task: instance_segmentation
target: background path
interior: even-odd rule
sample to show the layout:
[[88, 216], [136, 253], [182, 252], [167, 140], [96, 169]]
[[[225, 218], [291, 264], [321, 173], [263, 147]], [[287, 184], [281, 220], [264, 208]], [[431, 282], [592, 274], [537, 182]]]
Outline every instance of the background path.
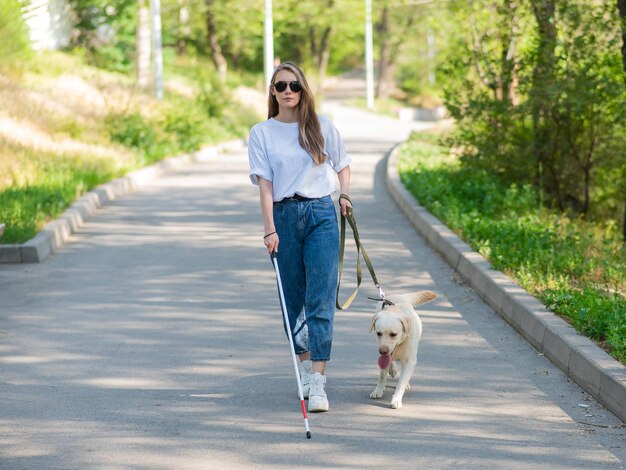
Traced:
[[[248, 182], [246, 152], [224, 155], [205, 163], [192, 164], [106, 206], [70, 242], [41, 265], [0, 265], [0, 469], [108, 469], [393, 468], [520, 468], [580, 469], [625, 468], [625, 432], [621, 424], [531, 347], [467, 287], [457, 282], [454, 272], [415, 232], [386, 193], [383, 176], [385, 152], [408, 135], [411, 125], [333, 104], [324, 109], [335, 121], [354, 160], [352, 194], [363, 242], [388, 293], [432, 289], [441, 296], [421, 311], [424, 329], [417, 369], [401, 410], [388, 409], [391, 387], [380, 402], [368, 399], [377, 377], [375, 339], [368, 331], [374, 304], [365, 298], [376, 293], [368, 278], [350, 311], [337, 313], [333, 360], [328, 367], [331, 412], [310, 416], [313, 439], [305, 440], [288, 345], [283, 335], [272, 267], [264, 248], [257, 189]], [[353, 285], [347, 272], [346, 291]]]

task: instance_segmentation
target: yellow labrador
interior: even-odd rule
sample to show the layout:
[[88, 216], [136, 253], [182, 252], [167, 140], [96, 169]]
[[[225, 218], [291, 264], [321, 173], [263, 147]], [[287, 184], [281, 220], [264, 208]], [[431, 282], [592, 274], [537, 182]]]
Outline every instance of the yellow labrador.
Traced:
[[379, 302], [376, 310], [376, 314], [372, 319], [370, 331], [374, 330], [377, 335], [378, 350], [380, 355], [378, 363], [380, 369], [378, 383], [374, 391], [370, 394], [370, 398], [377, 399], [382, 397], [384, 392], [388, 375], [395, 377], [397, 370], [393, 361], [399, 361], [401, 365], [401, 371], [397, 386], [390, 402], [390, 407], [396, 409], [402, 407], [402, 399], [406, 389], [410, 388], [409, 381], [413, 373], [417, 360], [418, 344], [422, 334], [422, 323], [414, 308], [436, 298], [436, 294], [430, 291], [420, 291], [413, 294], [401, 295], [388, 295], [385, 302]]

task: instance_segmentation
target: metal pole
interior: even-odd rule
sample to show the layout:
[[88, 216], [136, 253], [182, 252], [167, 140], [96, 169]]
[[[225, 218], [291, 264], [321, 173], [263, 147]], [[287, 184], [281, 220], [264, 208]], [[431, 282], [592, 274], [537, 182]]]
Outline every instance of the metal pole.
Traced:
[[154, 89], [155, 95], [158, 99], [162, 99], [163, 95], [163, 68], [162, 45], [161, 18], [161, 11], [160, 0], [150, 0], [150, 2], [152, 13], [152, 28], [153, 48], [152, 52], [153, 56], [153, 71]]
[[428, 51], [428, 66], [429, 70], [428, 79], [429, 85], [435, 85], [435, 40], [434, 31], [429, 27], [427, 33]]
[[265, 5], [264, 34], [264, 58], [265, 80], [266, 90], [269, 90], [271, 79], [274, 69], [274, 57], [273, 34], [272, 5], [272, 0], [266, 0]]
[[374, 85], [373, 62], [373, 42], [372, 19], [372, 9], [371, 0], [365, 0], [366, 10], [365, 39], [366, 37], [366, 78], [367, 100], [367, 106], [370, 110], [374, 108]]

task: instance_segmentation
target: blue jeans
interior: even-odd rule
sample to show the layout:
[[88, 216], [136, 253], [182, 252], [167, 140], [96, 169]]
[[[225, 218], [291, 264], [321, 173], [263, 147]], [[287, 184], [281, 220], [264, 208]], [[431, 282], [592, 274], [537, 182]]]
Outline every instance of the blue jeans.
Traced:
[[330, 361], [333, 333], [333, 322], [335, 310], [335, 298], [338, 280], [339, 239], [336, 211], [331, 196], [305, 200], [285, 199], [275, 204], [273, 208], [275, 226], [279, 237], [278, 261], [290, 325], [294, 340], [295, 354], [310, 352], [312, 361]]

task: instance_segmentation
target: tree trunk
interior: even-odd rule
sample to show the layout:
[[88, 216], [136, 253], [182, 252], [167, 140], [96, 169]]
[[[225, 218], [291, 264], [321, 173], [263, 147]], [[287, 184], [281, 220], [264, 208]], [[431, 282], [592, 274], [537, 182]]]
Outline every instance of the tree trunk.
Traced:
[[621, 50], [623, 63], [624, 77], [623, 76], [626, 85], [626, 0], [618, 0], [618, 8], [619, 16], [621, 20], [622, 32], [622, 46]]
[[177, 52], [180, 56], [186, 52], [187, 44], [187, 40], [191, 34], [191, 28], [189, 24], [190, 13], [189, 12], [189, 6], [187, 5], [185, 0], [178, 0], [179, 9], [178, 20], [178, 29], [177, 33], [178, 35], [176, 47], [177, 48]]
[[[622, 47], [621, 49], [623, 65], [624, 74], [623, 78], [626, 86], [626, 0], [617, 0], [619, 16], [621, 20], [622, 34]], [[623, 228], [622, 226], [624, 244], [626, 244], [626, 197], [624, 200], [624, 209]], [[624, 182], [624, 186], [626, 186], [626, 182]]]
[[622, 226], [623, 234], [622, 232], [623, 236], [624, 243], [626, 246], [626, 196], [624, 199], [624, 205], [623, 224], [623, 228]]
[[318, 72], [320, 83], [323, 83], [326, 73], [328, 65], [330, 53], [330, 38], [332, 30], [332, 26], [327, 26], [324, 30], [321, 37], [318, 52]]
[[[547, 182], [543, 181], [544, 166], [549, 157], [548, 153], [550, 140], [554, 139], [553, 133], [550, 128], [550, 108], [549, 87], [554, 81], [555, 54], [556, 44], [555, 6], [554, 0], [532, 0], [531, 3], [538, 27], [539, 39], [537, 58], [537, 62], [533, 71], [533, 87], [531, 92], [532, 106], [533, 138], [533, 151], [537, 164], [537, 182], [540, 193], [547, 187], [554, 189], [554, 185], [558, 186], [558, 181]], [[562, 208], [562, 200], [558, 203]], [[554, 181], [554, 173], [550, 171], [552, 175]]]
[[138, 0], [137, 9], [136, 50], [135, 66], [137, 85], [142, 88], [147, 88], [150, 84], [150, 61], [151, 53], [150, 10], [146, 0]]
[[499, 86], [499, 99], [509, 104], [513, 102], [513, 92], [515, 61], [515, 53], [517, 36], [519, 33], [517, 25], [517, 10], [518, 6], [517, 2], [505, 1], [504, 6], [509, 23], [509, 28], [503, 35], [502, 39], [501, 62], [501, 74]]
[[217, 30], [213, 13], [213, 8], [216, 0], [206, 0], [207, 11], [206, 15], [207, 37], [212, 61], [216, 69], [219, 79], [223, 82], [225, 82], [227, 73], [227, 62], [223, 54], [218, 41]]
[[376, 28], [380, 39], [380, 51], [379, 74], [376, 92], [376, 98], [387, 98], [390, 94], [393, 88], [393, 72], [392, 49], [390, 29], [389, 7], [384, 5], [381, 16], [381, 19]]
[[[309, 41], [310, 53], [317, 76], [316, 94], [321, 96], [323, 89], [323, 85], [328, 66], [330, 54], [330, 39], [333, 29], [332, 22], [322, 28], [318, 41], [317, 29], [314, 27], [309, 28]], [[328, 0], [324, 8], [327, 10], [323, 13], [330, 15], [334, 6], [335, 0]]]

